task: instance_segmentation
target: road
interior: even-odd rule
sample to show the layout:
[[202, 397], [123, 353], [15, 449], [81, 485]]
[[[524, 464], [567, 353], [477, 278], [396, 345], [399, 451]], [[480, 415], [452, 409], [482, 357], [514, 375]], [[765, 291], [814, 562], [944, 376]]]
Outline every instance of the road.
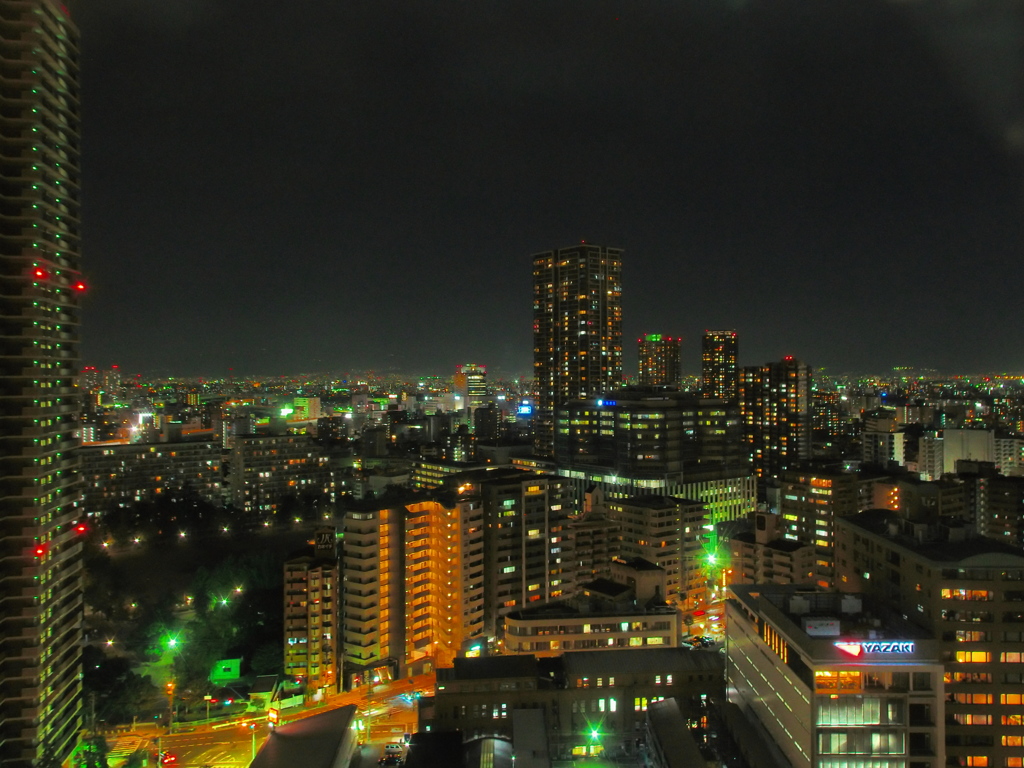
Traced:
[[[295, 721], [354, 703], [359, 708], [359, 717], [370, 732], [362, 734], [369, 745], [362, 751], [366, 765], [375, 765], [384, 743], [402, 740], [404, 733], [413, 733], [417, 728], [418, 707], [415, 698], [417, 692], [433, 692], [434, 675], [423, 675], [386, 684], [333, 695], [320, 705], [281, 713], [281, 723]], [[175, 756], [174, 764], [183, 768], [237, 768], [247, 766], [269, 732], [265, 715], [253, 722], [253, 715], [241, 716], [242, 722], [198, 726], [193, 730], [149, 738], [151, 752], [164, 751]]]
[[269, 727], [265, 724], [258, 724], [254, 730], [245, 725], [233, 725], [215, 730], [167, 735], [152, 743], [154, 753], [158, 750], [167, 752], [175, 757], [174, 764], [190, 768], [198, 768], [203, 765], [212, 768], [237, 768], [247, 766], [269, 732]]

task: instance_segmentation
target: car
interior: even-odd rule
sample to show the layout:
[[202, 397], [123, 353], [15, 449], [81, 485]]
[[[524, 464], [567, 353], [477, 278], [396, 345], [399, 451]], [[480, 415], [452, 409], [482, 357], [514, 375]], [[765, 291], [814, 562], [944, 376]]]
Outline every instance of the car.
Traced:
[[161, 752], [159, 756], [159, 763], [163, 765], [172, 764], [177, 763], [177, 755], [167, 752]]
[[391, 742], [384, 745], [385, 755], [395, 754], [401, 754], [403, 750], [403, 745], [398, 743]]
[[399, 766], [402, 764], [402, 760], [400, 756], [396, 754], [390, 754], [382, 757], [378, 760], [378, 765], [383, 766]]

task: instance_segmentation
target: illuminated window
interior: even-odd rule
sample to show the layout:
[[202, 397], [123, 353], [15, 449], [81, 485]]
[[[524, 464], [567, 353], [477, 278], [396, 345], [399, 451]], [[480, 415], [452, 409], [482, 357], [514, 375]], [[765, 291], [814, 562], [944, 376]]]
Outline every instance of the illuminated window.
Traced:
[[1000, 661], [1006, 663], [1022, 663], [1024, 660], [1024, 653], [1018, 652], [1004, 652], [1000, 654]]
[[989, 652], [975, 651], [957, 651], [955, 655], [956, 661], [962, 663], [987, 663], [991, 661], [991, 655]]
[[989, 761], [987, 756], [966, 756], [966, 765], [970, 768], [987, 768]]
[[980, 693], [955, 693], [951, 696], [955, 703], [972, 704], [993, 704], [993, 695]]
[[1024, 737], [1017, 735], [1003, 735], [1001, 742], [1003, 746], [1013, 746], [1017, 747], [1024, 746]]

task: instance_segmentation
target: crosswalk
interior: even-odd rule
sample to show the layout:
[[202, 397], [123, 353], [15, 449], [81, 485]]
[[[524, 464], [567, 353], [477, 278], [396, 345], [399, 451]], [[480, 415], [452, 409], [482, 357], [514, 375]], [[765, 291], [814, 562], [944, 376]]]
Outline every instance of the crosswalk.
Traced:
[[107, 753], [107, 760], [111, 767], [115, 765], [114, 761], [124, 761], [141, 747], [144, 741], [141, 737], [132, 735], [118, 737]]

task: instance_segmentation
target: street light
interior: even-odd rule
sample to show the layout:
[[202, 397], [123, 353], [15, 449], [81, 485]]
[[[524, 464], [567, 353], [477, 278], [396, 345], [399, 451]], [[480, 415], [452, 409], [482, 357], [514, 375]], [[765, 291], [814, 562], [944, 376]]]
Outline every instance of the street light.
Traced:
[[206, 720], [209, 721], [210, 717], [210, 704], [212, 699], [212, 695], [206, 694], [204, 698], [206, 702]]
[[175, 684], [173, 680], [171, 680], [166, 683], [165, 688], [168, 698], [169, 713], [168, 726], [168, 733], [173, 732], [173, 722], [174, 710], [173, 703]]

